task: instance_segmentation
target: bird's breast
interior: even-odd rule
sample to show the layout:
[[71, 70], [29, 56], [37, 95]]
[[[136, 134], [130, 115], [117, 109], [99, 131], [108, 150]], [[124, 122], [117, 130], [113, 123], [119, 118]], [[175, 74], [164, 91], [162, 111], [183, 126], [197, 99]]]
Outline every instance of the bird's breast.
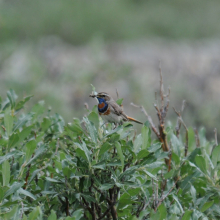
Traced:
[[99, 113], [105, 113], [108, 109], [108, 104], [104, 102], [102, 102], [98, 104], [98, 109]]

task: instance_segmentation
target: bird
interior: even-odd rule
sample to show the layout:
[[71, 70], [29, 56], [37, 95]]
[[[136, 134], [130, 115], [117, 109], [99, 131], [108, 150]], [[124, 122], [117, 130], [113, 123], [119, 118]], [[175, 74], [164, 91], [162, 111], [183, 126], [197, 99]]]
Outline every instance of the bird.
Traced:
[[104, 92], [99, 92], [99, 93], [95, 95], [93, 94], [90, 95], [90, 97], [97, 98], [98, 102], [98, 111], [100, 116], [101, 116], [105, 123], [114, 123], [116, 127], [117, 124], [121, 125], [124, 123], [122, 122], [131, 121], [138, 123], [139, 124], [143, 124], [143, 123], [133, 118], [126, 115], [123, 110], [121, 106], [117, 104], [117, 103], [108, 93]]

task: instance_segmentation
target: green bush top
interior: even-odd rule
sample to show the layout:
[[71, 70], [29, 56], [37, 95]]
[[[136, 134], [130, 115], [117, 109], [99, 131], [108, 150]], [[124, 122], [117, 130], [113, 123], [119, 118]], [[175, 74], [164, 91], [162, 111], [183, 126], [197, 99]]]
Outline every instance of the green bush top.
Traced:
[[[103, 219], [152, 219], [159, 220], [168, 219], [172, 220], [179, 219], [185, 220], [208, 219], [220, 219], [219, 200], [220, 196], [219, 183], [220, 146], [206, 140], [204, 129], [199, 130], [195, 140], [193, 128], [189, 128], [179, 134], [179, 130], [171, 125], [165, 128], [164, 133], [167, 143], [170, 147], [169, 151], [164, 150], [163, 144], [158, 137], [154, 138], [151, 132], [151, 123], [147, 122], [142, 126], [141, 133], [137, 134], [131, 123], [126, 123], [113, 130], [111, 125], [103, 126], [95, 106], [82, 120], [74, 118], [71, 123], [66, 124], [59, 114], [51, 115], [50, 111], [45, 110], [44, 102], [39, 102], [27, 114], [23, 109], [25, 104], [32, 96], [26, 97], [19, 101], [14, 91], [10, 89], [7, 93], [7, 99], [0, 102], [0, 196], [0, 219], [47, 219], [51, 220], [62, 219], [70, 220]], [[179, 116], [179, 124], [182, 118]]]

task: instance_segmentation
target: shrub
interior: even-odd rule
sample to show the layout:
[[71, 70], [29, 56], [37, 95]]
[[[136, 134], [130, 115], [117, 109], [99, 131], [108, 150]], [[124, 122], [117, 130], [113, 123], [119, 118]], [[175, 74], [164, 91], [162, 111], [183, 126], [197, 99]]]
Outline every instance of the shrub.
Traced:
[[[71, 123], [66, 124], [60, 115], [45, 110], [43, 101], [36, 104], [29, 113], [24, 113], [23, 108], [25, 104], [31, 97], [26, 97], [17, 102], [17, 97], [12, 89], [7, 94], [7, 99], [1, 103], [0, 152], [0, 213], [1, 219], [72, 219], [76, 220], [91, 219], [128, 219], [133, 220], [140, 219], [171, 220], [180, 219], [184, 220], [191, 219], [220, 219], [219, 200], [220, 196], [219, 183], [220, 146], [215, 142], [206, 141], [204, 128], [198, 131], [186, 127], [179, 112], [177, 126], [168, 125], [165, 130], [165, 120], [169, 102], [164, 105], [162, 96], [162, 104], [160, 108], [155, 105], [160, 122], [158, 131], [151, 118], [142, 126], [141, 133], [137, 135], [131, 123], [125, 123], [113, 130], [111, 125], [103, 126], [95, 107], [81, 120], [74, 118]], [[181, 123], [186, 128], [182, 136], [180, 131]], [[151, 133], [152, 129], [156, 134], [156, 139]]]

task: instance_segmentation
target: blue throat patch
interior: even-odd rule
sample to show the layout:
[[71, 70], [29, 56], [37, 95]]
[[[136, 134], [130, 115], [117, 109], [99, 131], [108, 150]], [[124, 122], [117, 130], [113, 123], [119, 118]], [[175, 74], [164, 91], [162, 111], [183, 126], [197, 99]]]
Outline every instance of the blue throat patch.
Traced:
[[[103, 113], [108, 109], [108, 105], [104, 99], [102, 98], [98, 98], [97, 96], [97, 98], [99, 102], [98, 107], [98, 111], [102, 113]], [[99, 107], [100, 105], [104, 107], [101, 108]]]

